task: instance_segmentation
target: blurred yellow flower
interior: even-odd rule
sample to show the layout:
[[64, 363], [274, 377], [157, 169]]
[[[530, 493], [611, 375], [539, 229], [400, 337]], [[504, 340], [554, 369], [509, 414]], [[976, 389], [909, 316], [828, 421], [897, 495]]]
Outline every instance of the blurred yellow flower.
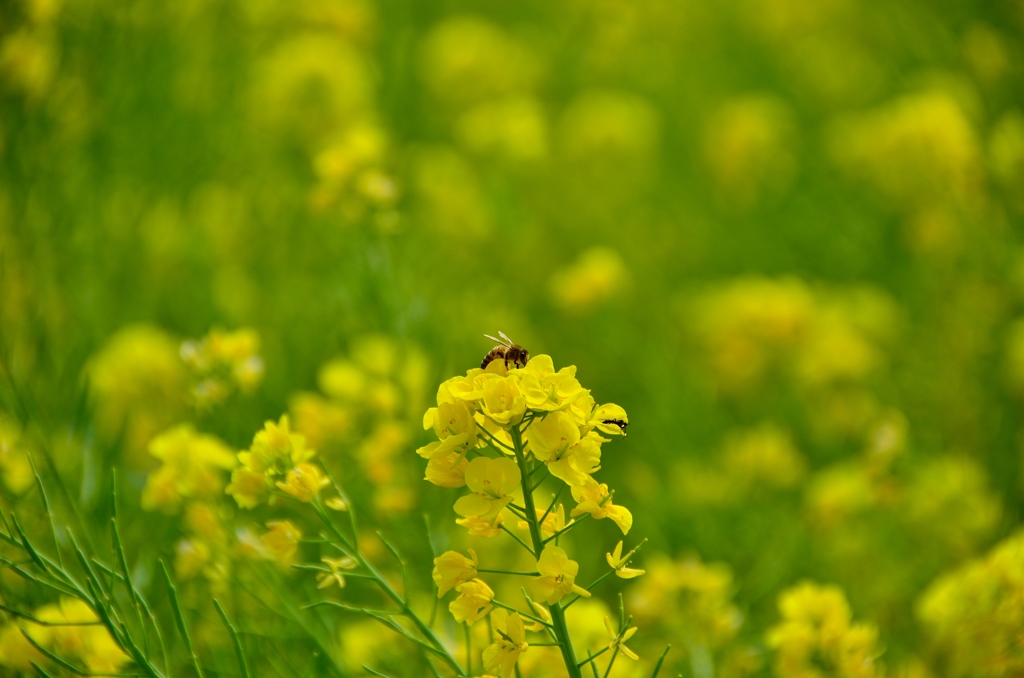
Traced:
[[580, 254], [576, 261], [553, 274], [549, 284], [554, 302], [562, 309], [572, 312], [584, 312], [622, 292], [629, 285], [629, 273], [621, 256], [616, 250], [606, 247], [593, 247]]
[[222, 471], [233, 469], [236, 465], [235, 456], [227, 445], [213, 436], [199, 433], [189, 424], [182, 424], [162, 433], [149, 443], [150, 455], [161, 461], [162, 465], [148, 476], [142, 496], [142, 507], [148, 510], [161, 510], [168, 513], [176, 512], [183, 501], [188, 499], [210, 497], [218, 493], [223, 486]]
[[34, 474], [26, 447], [26, 437], [20, 426], [15, 421], [4, 416], [0, 415], [0, 479], [10, 492], [16, 495], [20, 495], [29, 489], [34, 483]]
[[336, 558], [323, 557], [321, 561], [327, 565], [330, 571], [318, 574], [316, 578], [318, 582], [318, 588], [321, 589], [327, 588], [335, 584], [340, 588], [344, 588], [346, 584], [342, 570], [352, 570], [358, 568], [358, 563], [350, 557], [346, 556]]
[[320, 467], [315, 464], [305, 462], [288, 471], [285, 482], [278, 481], [276, 484], [279, 489], [303, 502], [312, 502], [318, 495], [320, 490], [330, 484], [330, 480], [321, 472]]
[[811, 582], [804, 582], [781, 593], [778, 600], [782, 621], [770, 629], [767, 635], [767, 644], [776, 650], [775, 671], [782, 678], [796, 678], [823, 670], [841, 678], [869, 678], [882, 675], [882, 668], [876, 661], [881, 652], [876, 648], [877, 632], [872, 626], [851, 623], [851, 613], [842, 590], [834, 586], [821, 586]]
[[605, 626], [611, 639], [608, 648], [613, 651], [618, 652], [635, 661], [639, 660], [639, 656], [624, 645], [637, 631], [637, 627], [632, 627], [625, 630], [620, 633], [614, 629], [608, 616], [604, 616], [604, 620]]
[[281, 521], [270, 521], [265, 524], [270, 530], [261, 536], [262, 542], [273, 558], [286, 565], [290, 565], [298, 547], [302, 535], [301, 531], [288, 520]]

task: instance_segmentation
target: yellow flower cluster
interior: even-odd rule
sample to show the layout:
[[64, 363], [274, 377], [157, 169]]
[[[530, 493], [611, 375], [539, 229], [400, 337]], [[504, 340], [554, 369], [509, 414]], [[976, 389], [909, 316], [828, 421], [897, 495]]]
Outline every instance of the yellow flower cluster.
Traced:
[[823, 586], [810, 582], [804, 582], [781, 593], [777, 602], [783, 621], [770, 629], [767, 636], [767, 644], [776, 651], [775, 672], [781, 678], [817, 678], [827, 676], [839, 678], [874, 678], [885, 674], [877, 661], [881, 652], [877, 647], [877, 630], [869, 624], [853, 623], [850, 609], [842, 590], [834, 586]]
[[219, 329], [213, 329], [202, 339], [195, 341], [185, 341], [180, 348], [181, 357], [192, 374], [193, 383], [191, 394], [196, 406], [202, 409], [221, 403], [237, 390], [243, 393], [251, 393], [263, 379], [264, 365], [259, 353], [259, 336], [253, 329], [245, 329], [229, 332]]
[[[632, 524], [632, 514], [624, 507], [614, 504], [608, 488], [591, 477], [600, 467], [602, 444], [611, 440], [603, 435], [622, 435], [628, 422], [626, 412], [615, 404], [598, 405], [575, 377], [575, 366], [555, 370], [550, 356], [541, 355], [531, 358], [525, 367], [508, 369], [502, 360], [491, 361], [485, 369], [472, 369], [463, 377], [455, 377], [440, 384], [436, 407], [429, 408], [423, 418], [424, 429], [433, 429], [439, 440], [418, 449], [418, 454], [428, 460], [426, 480], [443, 487], [468, 487], [470, 493], [456, 501], [455, 510], [463, 519], [463, 524], [478, 534], [496, 534], [502, 519], [501, 512], [521, 491], [521, 471], [513, 457], [513, 435], [519, 435], [520, 425], [527, 424], [522, 440], [526, 455], [544, 464], [548, 472], [568, 485], [577, 504], [570, 515], [612, 519], [625, 535]], [[485, 450], [498, 456], [485, 456]]]
[[55, 666], [24, 637], [23, 630], [39, 645], [64, 659], [83, 663], [90, 672], [101, 674], [115, 674], [130, 660], [99, 621], [94, 611], [85, 603], [76, 599], [62, 598], [58, 604], [46, 605], [34, 611], [33, 618], [47, 624], [37, 624], [30, 621], [16, 620], [9, 623], [0, 630], [0, 666], [13, 671], [33, 672], [31, 661], [55, 671]]
[[585, 312], [622, 292], [629, 282], [629, 273], [621, 256], [616, 250], [605, 247], [593, 247], [582, 252], [576, 261], [556, 272], [551, 278], [550, 287], [554, 301], [563, 310], [574, 313]]
[[318, 466], [309, 462], [317, 452], [306, 447], [305, 439], [302, 435], [292, 432], [287, 415], [283, 415], [278, 422], [267, 421], [263, 429], [256, 434], [250, 448], [238, 454], [239, 466], [232, 471], [231, 482], [225, 491], [233, 496], [240, 508], [253, 508], [267, 501], [273, 491], [277, 489], [304, 502], [310, 502], [317, 498], [319, 491], [330, 483]]
[[682, 490], [680, 500], [689, 503], [701, 505], [732, 505], [772, 491], [794, 488], [807, 473], [806, 463], [787, 432], [772, 423], [765, 423], [753, 428], [735, 431], [727, 436], [717, 462], [710, 465], [699, 465], [688, 460], [680, 461], [677, 477]]
[[187, 375], [175, 341], [160, 329], [141, 325], [128, 327], [118, 331], [90, 361], [86, 369], [97, 428], [103, 438], [113, 440], [122, 435], [129, 458], [138, 466], [145, 466], [147, 461], [143, 454], [149, 442], [158, 432], [179, 421], [185, 412]]
[[735, 588], [730, 569], [722, 563], [707, 564], [693, 557], [674, 562], [662, 556], [651, 560], [647, 568], [647, 574], [629, 594], [630, 608], [645, 623], [659, 623], [684, 636], [692, 643], [701, 644], [712, 649], [721, 647], [734, 638], [742, 625], [743, 616], [731, 600]]
[[231, 470], [237, 465], [235, 455], [227, 445], [214, 436], [198, 433], [191, 424], [182, 424], [161, 433], [149, 443], [149, 453], [161, 462], [161, 466], [149, 474], [141, 499], [142, 507], [147, 510], [159, 510], [169, 513], [177, 512], [183, 501], [195, 499], [209, 499], [218, 495], [223, 487], [222, 471]]
[[932, 642], [937, 664], [946, 668], [946, 675], [956, 678], [1008, 676], [1019, 675], [1024, 671], [1024, 561], [1024, 532], [1019, 531], [994, 547], [987, 555], [937, 579], [924, 593], [917, 604], [917, 614]]
[[321, 367], [317, 378], [321, 393], [301, 392], [291, 396], [289, 407], [295, 429], [326, 459], [333, 460], [336, 455], [351, 453], [372, 485], [376, 506], [382, 510], [391, 511], [409, 509], [416, 499], [412, 489], [415, 477], [406, 477], [397, 461], [410, 442], [421, 415], [427, 386], [428, 361], [416, 346], [401, 344], [393, 338], [381, 335], [366, 335], [355, 340], [347, 356], [331, 360]]
[[867, 388], [868, 379], [884, 371], [886, 350], [898, 326], [898, 310], [892, 300], [881, 291], [868, 287], [816, 288], [796, 278], [751, 278], [738, 279], [698, 294], [689, 308], [688, 324], [708, 357], [713, 385], [722, 393], [732, 396], [749, 395], [767, 384], [770, 377], [782, 378], [801, 396], [814, 399], [815, 425], [825, 434], [860, 436], [868, 422], [879, 413], [879, 404]]

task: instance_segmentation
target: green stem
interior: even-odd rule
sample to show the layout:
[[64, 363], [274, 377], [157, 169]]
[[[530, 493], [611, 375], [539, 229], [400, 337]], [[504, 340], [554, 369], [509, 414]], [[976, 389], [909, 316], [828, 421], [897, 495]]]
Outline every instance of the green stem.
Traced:
[[492, 569], [476, 568], [477, 572], [500, 574], [516, 575], [532, 577], [539, 576], [539, 572], [526, 572], [496, 569]]
[[[521, 472], [521, 479], [524, 505], [526, 510], [526, 520], [529, 526], [535, 557], [539, 559], [544, 543], [530, 486], [529, 469], [526, 462], [520, 428], [516, 426], [509, 429], [513, 440], [515, 456]], [[582, 678], [582, 673], [579, 668], [567, 627], [564, 614], [560, 605], [556, 603], [548, 606], [552, 619], [552, 626], [564, 660], [570, 678]]]
[[403, 615], [409, 618], [417, 629], [429, 642], [434, 648], [439, 657], [446, 663], [460, 676], [466, 676], [466, 671], [457, 662], [431, 628], [412, 610], [408, 601], [397, 593], [389, 583], [363, 555], [356, 549], [352, 548], [348, 539], [333, 523], [319, 502], [313, 502], [312, 505], [321, 519], [342, 543], [351, 550], [351, 555], [359, 564], [375, 581], [387, 597], [400, 607]]

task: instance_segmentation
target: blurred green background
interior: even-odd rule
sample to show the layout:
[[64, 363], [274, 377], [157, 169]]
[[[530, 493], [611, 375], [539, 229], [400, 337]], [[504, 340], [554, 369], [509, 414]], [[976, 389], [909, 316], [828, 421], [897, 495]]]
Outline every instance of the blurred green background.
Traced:
[[[576, 0], [514, 3], [327, 0], [11, 0], [0, 6], [0, 408], [9, 428], [46, 440], [74, 499], [92, 511], [108, 465], [122, 466], [138, 500], [147, 468], [145, 445], [160, 429], [188, 418], [242, 450], [263, 421], [288, 411], [332, 459], [359, 459], [378, 488], [364, 498], [384, 522], [412, 531], [427, 508], [450, 533], [450, 494], [422, 483], [420, 416], [439, 381], [477, 365], [500, 329], [531, 351], [573, 365], [599, 402], [617, 402], [630, 413], [629, 436], [605, 454], [603, 478], [633, 512], [649, 573], [632, 586], [668, 608], [646, 612], [646, 658], [673, 641], [672, 671], [708, 678], [739, 645], [758, 656], [737, 674], [773, 671], [764, 631], [778, 621], [777, 594], [806, 578], [843, 587], [856, 618], [877, 625], [884, 663], [897, 675], [1019, 675], [1024, 665], [1024, 553], [990, 596], [1010, 606], [994, 616], [952, 602], [925, 604], [937, 578], [981, 557], [1021, 523], [1024, 372], [1024, 2], [817, 0]], [[256, 389], [223, 407], [190, 415], [174, 393], [176, 343], [216, 328], [256, 330], [266, 377]], [[324, 363], [373, 351], [373, 342], [391, 341], [404, 358], [395, 378], [402, 402], [379, 407], [398, 428], [385, 433], [368, 414], [337, 406], [358, 421], [343, 442], [331, 443]], [[727, 567], [724, 583], [658, 584], [658, 568], [683, 567], [695, 557]], [[714, 633], [699, 625], [706, 595], [733, 620]], [[8, 478], [3, 502], [15, 506], [26, 489]], [[965, 639], [998, 635], [1009, 639], [991, 651]], [[376, 443], [388, 449], [386, 470], [367, 462]], [[139, 518], [137, 535], [156, 528]], [[595, 550], [583, 570], [603, 562]]]

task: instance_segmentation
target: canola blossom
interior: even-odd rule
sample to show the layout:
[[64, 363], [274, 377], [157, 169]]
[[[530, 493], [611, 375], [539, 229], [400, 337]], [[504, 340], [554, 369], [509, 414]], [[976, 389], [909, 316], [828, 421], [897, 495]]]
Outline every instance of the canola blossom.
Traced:
[[[440, 597], [453, 588], [460, 594], [448, 606], [456, 621], [470, 625], [489, 613], [498, 638], [483, 653], [484, 668], [511, 677], [521, 654], [529, 647], [525, 634], [547, 632], [553, 640], [571, 677], [579, 677], [582, 667], [563, 611], [578, 599], [591, 597], [592, 592], [576, 583], [580, 566], [555, 542], [579, 524], [579, 520], [566, 521], [565, 506], [557, 501], [565, 488], [578, 504], [570, 510], [571, 516], [609, 517], [625, 534], [632, 525], [632, 516], [626, 508], [613, 504], [609, 487], [592, 477], [600, 470], [601, 446], [612, 441], [601, 434], [621, 435], [628, 423], [625, 409], [613, 404], [599, 405], [577, 379], [575, 366], [555, 370], [550, 356], [540, 354], [528, 360], [524, 366], [507, 365], [499, 359], [442, 382], [437, 391], [437, 406], [428, 409], [423, 418], [423, 429], [433, 432], [438, 439], [416, 450], [427, 462], [425, 480], [446, 489], [465, 486], [468, 491], [455, 501], [456, 524], [466, 528], [469, 537], [495, 538], [506, 532], [534, 559], [536, 571], [519, 573], [482, 567], [474, 550], [469, 558], [451, 550], [435, 558], [433, 576]], [[482, 574], [529, 576], [527, 604], [525, 611], [498, 600]], [[621, 541], [609, 563], [621, 579], [643, 575], [643, 570], [626, 568], [636, 549], [623, 557]], [[559, 486], [546, 509], [539, 507], [537, 490], [548, 480]], [[635, 656], [623, 643], [637, 630], [633, 628], [620, 637], [608, 666], [609, 671], [618, 655]], [[505, 526], [505, 514], [518, 529], [528, 533], [524, 541]], [[534, 624], [525, 627], [521, 615], [527, 615]]]

